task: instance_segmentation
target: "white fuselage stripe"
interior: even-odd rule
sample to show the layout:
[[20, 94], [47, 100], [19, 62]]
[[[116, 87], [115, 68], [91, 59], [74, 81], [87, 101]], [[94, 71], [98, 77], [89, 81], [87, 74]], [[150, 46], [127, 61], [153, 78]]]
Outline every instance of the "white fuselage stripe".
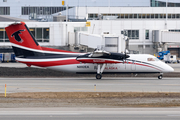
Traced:
[[32, 59], [20, 58], [16, 57], [15, 59], [18, 61], [25, 62], [51, 62], [55, 61], [68, 60], [75, 60], [76, 58], [77, 57], [65, 58], [60, 58], [46, 59]]
[[56, 52], [52, 51], [40, 50], [30, 48], [22, 46], [12, 43], [11, 42], [12, 46], [24, 49], [35, 52], [45, 53], [56, 54], [66, 54], [79, 55], [83, 53], [75, 53], [61, 52]]

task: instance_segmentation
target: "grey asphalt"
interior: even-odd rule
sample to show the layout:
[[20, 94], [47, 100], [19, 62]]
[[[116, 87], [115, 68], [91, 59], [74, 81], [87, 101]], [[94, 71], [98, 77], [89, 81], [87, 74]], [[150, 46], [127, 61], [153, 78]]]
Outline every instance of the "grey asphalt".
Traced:
[[[28, 66], [25, 64], [14, 62], [16, 63], [11, 62], [9, 63], [0, 63], [0, 67], [11, 67], [20, 68], [24, 68]], [[40, 68], [41, 67], [31, 66], [32, 67]]]
[[128, 120], [179, 120], [180, 118], [180, 108], [27, 108], [29, 109], [23, 108], [1, 108], [0, 111], [0, 118], [3, 120], [33, 120], [61, 120], [59, 119], [68, 120], [117, 120], [121, 120], [119, 119]]
[[[11, 67], [20, 68], [24, 68], [28, 66], [26, 64], [18, 63], [0, 63], [0, 67]], [[175, 63], [177, 64], [167, 64], [170, 66], [173, 68], [174, 68], [174, 72], [180, 72], [180, 63]], [[42, 67], [30, 66], [36, 68], [40, 68]]]
[[180, 92], [180, 78], [164, 78], [160, 80], [156, 78], [147, 78], [149, 77], [143, 78], [121, 78], [123, 77], [117, 78], [110, 78], [102, 77], [104, 78], [100, 80], [96, 80], [93, 76], [92, 78], [0, 78], [0, 93], [4, 93], [4, 87], [6, 83], [7, 85], [7, 93], [28, 92]]

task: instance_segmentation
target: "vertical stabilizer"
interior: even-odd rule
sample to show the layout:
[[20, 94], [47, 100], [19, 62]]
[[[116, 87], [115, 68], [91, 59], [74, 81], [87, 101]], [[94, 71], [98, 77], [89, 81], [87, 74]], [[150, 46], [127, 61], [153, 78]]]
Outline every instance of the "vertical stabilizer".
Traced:
[[31, 33], [28, 28], [24, 22], [19, 22], [21, 23], [16, 23], [12, 24], [5, 28], [6, 30], [6, 32], [11, 43], [21, 46], [30, 48], [34, 49], [38, 49], [40, 50], [41, 48], [37, 42], [34, 37]]
[[19, 56], [25, 57], [30, 56], [36, 56], [38, 55], [34, 53], [38, 50], [42, 50], [40, 45], [37, 42], [32, 34], [29, 30], [25, 23], [23, 22], [19, 22], [21, 23], [16, 23], [12, 24], [5, 28], [9, 39], [12, 44], [12, 46], [16, 56], [18, 57]]

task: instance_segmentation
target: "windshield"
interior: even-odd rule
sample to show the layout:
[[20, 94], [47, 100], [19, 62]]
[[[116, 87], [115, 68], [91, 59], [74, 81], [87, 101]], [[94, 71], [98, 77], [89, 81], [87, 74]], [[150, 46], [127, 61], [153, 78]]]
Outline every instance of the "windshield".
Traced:
[[157, 58], [153, 58], [156, 60], [154, 61], [159, 61], [159, 59]]

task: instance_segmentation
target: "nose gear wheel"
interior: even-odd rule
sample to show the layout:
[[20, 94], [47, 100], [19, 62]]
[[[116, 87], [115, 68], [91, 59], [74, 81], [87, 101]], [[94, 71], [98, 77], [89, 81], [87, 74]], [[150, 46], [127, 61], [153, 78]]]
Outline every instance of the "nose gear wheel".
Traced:
[[159, 74], [158, 79], [162, 79], [163, 77], [164, 76], [160, 75]]

